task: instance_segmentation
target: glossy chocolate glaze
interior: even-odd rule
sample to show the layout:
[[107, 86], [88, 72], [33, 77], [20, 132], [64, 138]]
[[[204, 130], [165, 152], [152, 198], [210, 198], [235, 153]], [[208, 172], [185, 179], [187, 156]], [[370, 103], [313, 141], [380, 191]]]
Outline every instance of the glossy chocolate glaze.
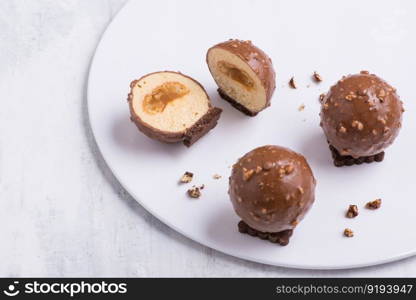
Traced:
[[283, 147], [269, 145], [254, 149], [242, 157], [233, 167], [229, 183], [229, 194], [236, 213], [251, 227], [262, 232], [280, 232], [285, 230], [294, 229], [304, 216], [314, 202], [314, 194], [316, 182], [311, 169], [303, 156], [295, 152]]
[[321, 116], [321, 125], [326, 135], [328, 142], [337, 149], [340, 154], [344, 156], [351, 156], [355, 158], [374, 155], [379, 153], [392, 144], [399, 132], [401, 125], [403, 106], [395, 89], [383, 80], [375, 75], [362, 70], [360, 74], [351, 75], [340, 80], [333, 86], [323, 99], [320, 116]]

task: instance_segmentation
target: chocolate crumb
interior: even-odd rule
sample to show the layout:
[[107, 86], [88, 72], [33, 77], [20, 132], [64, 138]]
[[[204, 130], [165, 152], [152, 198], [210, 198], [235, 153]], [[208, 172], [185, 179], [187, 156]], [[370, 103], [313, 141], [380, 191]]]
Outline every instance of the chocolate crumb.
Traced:
[[214, 174], [213, 177], [213, 179], [217, 180], [221, 178], [222, 178], [222, 176], [218, 174]]
[[297, 89], [297, 86], [295, 82], [294, 77], [292, 77], [289, 82], [289, 86], [294, 89]]
[[201, 191], [204, 187], [204, 185], [203, 185], [199, 187], [194, 186], [190, 189], [187, 192], [188, 196], [192, 198], [199, 198], [201, 195]]
[[184, 173], [180, 180], [180, 183], [188, 183], [192, 181], [193, 177], [194, 174], [190, 172], [189, 173], [188, 171]]
[[349, 205], [348, 212], [347, 210], [346, 217], [349, 218], [353, 218], [355, 217], [359, 215], [357, 214], [359, 214], [357, 205]]
[[372, 209], [373, 210], [377, 209], [381, 207], [381, 204], [382, 200], [380, 199], [376, 199], [376, 200], [368, 202], [366, 205], [367, 210], [368, 209]]
[[345, 229], [344, 230], [344, 236], [349, 237], [353, 237], [354, 235], [354, 233], [351, 229], [347, 228]]
[[323, 80], [320, 74], [319, 75], [316, 71], [313, 73], [313, 77], [316, 82], [321, 82]]

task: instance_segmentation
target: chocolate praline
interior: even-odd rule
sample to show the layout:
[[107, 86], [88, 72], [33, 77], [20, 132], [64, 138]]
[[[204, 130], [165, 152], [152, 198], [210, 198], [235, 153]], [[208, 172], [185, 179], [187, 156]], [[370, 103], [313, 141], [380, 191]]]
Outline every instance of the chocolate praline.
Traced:
[[320, 114], [321, 118], [321, 125], [329, 143], [332, 146], [338, 151], [341, 156], [349, 156], [353, 158], [370, 157], [379, 154], [393, 143], [399, 132], [401, 127], [403, 108], [402, 102], [396, 92], [396, 89], [377, 76], [366, 71], [362, 71], [358, 74], [352, 75], [343, 78], [330, 88], [323, 100]]
[[293, 230], [302, 219], [313, 203], [316, 182], [311, 169], [306, 160], [303, 156], [289, 149], [277, 146], [267, 145], [253, 150], [244, 155], [233, 167], [229, 185], [229, 193], [231, 201], [236, 212], [241, 218], [246, 223], [252, 228], [263, 233], [275, 233], [287, 230]]

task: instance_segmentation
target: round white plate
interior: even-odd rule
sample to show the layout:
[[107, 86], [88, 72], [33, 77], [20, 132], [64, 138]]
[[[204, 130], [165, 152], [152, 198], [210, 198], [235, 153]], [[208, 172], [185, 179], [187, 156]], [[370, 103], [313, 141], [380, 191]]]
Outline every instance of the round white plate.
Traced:
[[[88, 94], [90, 122], [97, 142], [107, 163], [120, 182], [137, 201], [163, 222], [190, 238], [216, 250], [245, 259], [273, 265], [299, 268], [322, 269], [350, 268], [378, 264], [400, 259], [416, 253], [416, 239], [415, 162], [412, 148], [415, 143], [416, 122], [413, 117], [416, 109], [414, 75], [416, 67], [416, 34], [415, 1], [331, 1], [221, 0], [211, 1], [179, 0], [173, 1], [154, 0], [150, 1], [129, 1], [106, 31], [94, 57], [90, 73]], [[283, 247], [237, 232], [238, 217], [234, 213], [227, 194], [230, 166], [247, 151], [264, 144], [276, 144], [292, 148], [306, 156], [318, 181], [315, 204], [296, 230], [288, 246]], [[406, 106], [402, 131], [394, 145], [387, 150], [384, 163], [338, 168], [333, 167], [327, 144], [319, 124], [319, 96], [343, 75], [358, 72], [363, 69], [373, 71], [396, 87]], [[206, 88], [214, 104], [224, 109], [218, 126], [189, 149], [181, 144], [167, 145], [151, 140], [140, 133], [130, 121], [126, 98], [130, 82], [147, 73], [160, 70], [178, 70], [199, 80]], [[277, 74], [277, 88], [270, 107], [253, 118], [247, 117], [219, 98], [205, 62], [205, 53], [210, 46], [230, 38], [250, 39], [272, 57]], [[188, 199], [185, 191], [193, 184], [205, 184], [202, 197], [197, 200]], [[348, 204], [357, 204], [361, 214], [353, 220], [344, 217]], [[377, 211], [365, 210], [365, 203], [376, 198], [383, 198], [383, 206]], [[178, 185], [178, 180], [186, 170], [196, 174], [191, 185]], [[319, 84], [312, 82], [311, 75], [316, 69], [325, 80]], [[354, 238], [346, 238], [341, 234], [347, 226], [355, 231]], [[288, 87], [287, 82], [294, 75], [299, 87], [295, 90]], [[219, 181], [212, 178], [215, 172], [223, 176]], [[297, 109], [302, 104], [306, 106], [302, 112]]]

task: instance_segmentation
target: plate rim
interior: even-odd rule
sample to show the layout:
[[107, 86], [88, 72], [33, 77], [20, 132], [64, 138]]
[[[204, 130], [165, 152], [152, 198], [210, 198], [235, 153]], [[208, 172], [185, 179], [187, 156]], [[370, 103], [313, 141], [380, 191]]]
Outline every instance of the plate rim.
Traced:
[[98, 61], [97, 54], [101, 51], [103, 44], [114, 25], [117, 22], [121, 15], [125, 13], [130, 5], [137, 0], [128, 0], [113, 17], [107, 25], [102, 33], [96, 46], [89, 65], [87, 80], [87, 96], [85, 100], [87, 103], [86, 107], [87, 111], [88, 121], [92, 134], [92, 136], [95, 142], [104, 162], [122, 188], [128, 192], [135, 201], [154, 217], [164, 224], [183, 236], [203, 246], [238, 259], [257, 263], [270, 266], [279, 267], [302, 270], [342, 270], [355, 269], [381, 265], [400, 261], [416, 255], [416, 249], [412, 250], [396, 255], [382, 259], [368, 261], [364, 263], [348, 264], [340, 264], [335, 266], [321, 265], [309, 265], [301, 264], [299, 265], [291, 263], [287, 264], [283, 263], [277, 263], [243, 255], [237, 255], [229, 252], [206, 241], [202, 241], [196, 236], [186, 233], [172, 223], [168, 221], [149, 207], [121, 181], [118, 173], [114, 170], [109, 162], [105, 153], [104, 147], [101, 146], [100, 139], [96, 134], [97, 131], [94, 125], [91, 106], [93, 90], [91, 86], [92, 79], [95, 74], [95, 69]]

